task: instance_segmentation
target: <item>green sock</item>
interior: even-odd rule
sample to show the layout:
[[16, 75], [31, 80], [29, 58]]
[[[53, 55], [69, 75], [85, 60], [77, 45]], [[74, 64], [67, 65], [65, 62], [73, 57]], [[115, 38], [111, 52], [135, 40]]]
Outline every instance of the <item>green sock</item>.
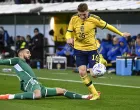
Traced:
[[42, 97], [57, 96], [58, 96], [57, 91], [56, 93], [56, 88], [50, 88], [42, 87], [41, 91]]
[[21, 93], [15, 94], [14, 99], [34, 99], [34, 93], [32, 92], [23, 92], [25, 93]]
[[75, 93], [67, 91], [64, 93], [64, 95], [65, 97], [73, 99], [82, 99], [82, 95], [80, 94]]

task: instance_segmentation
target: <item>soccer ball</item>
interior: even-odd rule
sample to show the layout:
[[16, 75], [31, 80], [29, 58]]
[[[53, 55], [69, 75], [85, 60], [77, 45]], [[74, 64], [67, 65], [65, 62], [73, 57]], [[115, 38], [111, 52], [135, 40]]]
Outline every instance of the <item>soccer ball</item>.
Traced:
[[92, 72], [91, 75], [95, 77], [96, 75], [96, 77], [103, 76], [106, 71], [106, 68], [104, 64], [98, 63], [94, 65], [92, 69], [93, 74]]

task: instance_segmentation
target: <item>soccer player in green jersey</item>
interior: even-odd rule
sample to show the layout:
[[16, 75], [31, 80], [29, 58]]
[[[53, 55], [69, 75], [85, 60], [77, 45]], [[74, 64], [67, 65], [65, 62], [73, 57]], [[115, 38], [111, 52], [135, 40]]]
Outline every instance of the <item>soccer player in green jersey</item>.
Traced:
[[60, 95], [64, 96], [68, 98], [75, 99], [90, 99], [91, 95], [83, 95], [67, 91], [66, 89], [58, 88], [50, 88], [42, 86], [38, 81], [38, 80], [34, 73], [32, 69], [26, 62], [26, 60], [30, 59], [30, 57], [31, 55], [29, 50], [25, 48], [23, 48], [18, 51], [18, 57], [13, 58], [9, 59], [1, 59], [0, 61], [0, 65], [13, 65], [18, 78], [19, 78], [21, 87], [21, 90], [25, 92], [21, 93], [13, 94], [8, 94], [0, 95], [0, 100], [16, 99], [37, 99], [44, 98], [48, 96], [55, 96]]

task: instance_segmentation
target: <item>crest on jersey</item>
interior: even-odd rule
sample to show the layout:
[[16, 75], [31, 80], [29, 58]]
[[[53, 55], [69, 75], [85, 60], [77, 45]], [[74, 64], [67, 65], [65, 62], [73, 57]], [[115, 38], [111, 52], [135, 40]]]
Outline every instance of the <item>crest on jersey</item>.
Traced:
[[79, 35], [80, 33], [79, 37], [81, 38], [85, 38], [84, 29], [84, 25], [81, 25], [80, 27], [80, 31]]

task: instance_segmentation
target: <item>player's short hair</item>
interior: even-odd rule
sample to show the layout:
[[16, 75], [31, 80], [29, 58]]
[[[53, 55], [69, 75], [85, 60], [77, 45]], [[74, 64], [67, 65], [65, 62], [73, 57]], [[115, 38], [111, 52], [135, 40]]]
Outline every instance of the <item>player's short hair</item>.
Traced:
[[27, 48], [22, 48], [18, 50], [17, 51], [17, 55], [22, 51], [26, 49], [29, 49]]
[[83, 3], [79, 4], [77, 9], [79, 12], [83, 12], [88, 10], [88, 5], [86, 3]]

